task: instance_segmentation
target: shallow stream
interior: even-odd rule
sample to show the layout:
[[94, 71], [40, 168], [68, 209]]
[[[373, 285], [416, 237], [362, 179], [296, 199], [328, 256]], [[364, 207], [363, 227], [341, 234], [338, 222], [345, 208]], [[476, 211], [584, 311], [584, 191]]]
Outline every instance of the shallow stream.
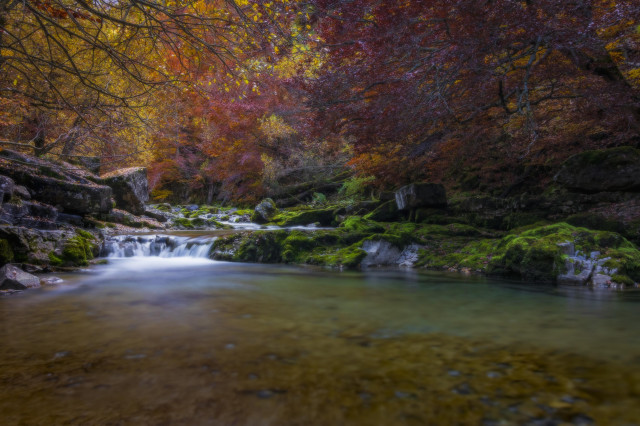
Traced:
[[228, 263], [209, 260], [193, 244], [178, 257], [161, 257], [141, 249], [133, 258], [110, 257], [108, 264], [61, 276], [63, 284], [0, 298], [0, 424], [70, 424], [87, 425], [128, 424], [317, 425], [474, 424], [640, 424], [640, 293], [537, 286], [473, 276], [393, 269], [344, 272], [290, 266]]

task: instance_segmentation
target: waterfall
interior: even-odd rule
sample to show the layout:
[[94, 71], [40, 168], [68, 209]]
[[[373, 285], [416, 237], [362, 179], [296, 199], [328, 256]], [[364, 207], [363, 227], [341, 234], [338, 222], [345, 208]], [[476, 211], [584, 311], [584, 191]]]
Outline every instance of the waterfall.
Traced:
[[211, 248], [216, 237], [185, 237], [161, 235], [144, 235], [140, 236], [123, 235], [111, 237], [106, 239], [101, 249], [101, 257], [120, 258], [139, 256], [174, 257], [189, 257], [204, 258], [208, 257]]

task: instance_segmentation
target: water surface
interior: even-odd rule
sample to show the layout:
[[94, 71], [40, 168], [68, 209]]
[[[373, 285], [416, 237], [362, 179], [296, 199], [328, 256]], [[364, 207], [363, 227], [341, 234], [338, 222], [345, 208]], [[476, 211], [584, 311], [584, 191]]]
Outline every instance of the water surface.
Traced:
[[341, 272], [298, 267], [217, 262], [205, 258], [152, 256], [111, 259], [109, 264], [62, 276], [64, 284], [0, 299], [0, 410], [4, 424], [328, 424], [638, 424], [640, 387], [640, 339], [636, 330], [640, 317], [640, 294], [537, 286], [440, 273], [377, 269], [361, 272]]

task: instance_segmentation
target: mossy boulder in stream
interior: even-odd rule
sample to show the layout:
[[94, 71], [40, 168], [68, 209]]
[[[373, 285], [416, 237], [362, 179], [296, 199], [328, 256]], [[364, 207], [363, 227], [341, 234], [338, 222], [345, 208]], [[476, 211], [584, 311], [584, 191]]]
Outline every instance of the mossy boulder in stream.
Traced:
[[270, 220], [276, 225], [285, 227], [315, 224], [319, 224], [322, 226], [329, 226], [335, 224], [335, 208], [323, 208], [321, 209], [308, 209], [290, 210], [276, 215]]

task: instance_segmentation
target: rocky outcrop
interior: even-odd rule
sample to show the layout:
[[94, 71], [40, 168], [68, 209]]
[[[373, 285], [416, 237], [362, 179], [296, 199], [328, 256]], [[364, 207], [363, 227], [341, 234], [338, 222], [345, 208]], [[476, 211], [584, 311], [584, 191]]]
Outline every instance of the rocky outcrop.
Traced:
[[254, 212], [251, 217], [251, 221], [256, 223], [263, 224], [269, 222], [275, 214], [277, 210], [275, 202], [272, 199], [268, 198], [261, 201], [255, 208]]
[[0, 290], [24, 290], [30, 288], [40, 287], [40, 280], [35, 276], [26, 272], [11, 264], [8, 264], [0, 268]]
[[138, 167], [122, 169], [101, 176], [101, 182], [106, 185], [112, 188], [115, 201], [118, 208], [125, 210], [137, 215], [142, 215], [145, 211], [145, 205], [149, 198], [149, 191], [146, 168]]
[[640, 150], [628, 146], [602, 150], [586, 151], [571, 157], [564, 163], [554, 179], [559, 184], [573, 191], [589, 193], [612, 191], [640, 191]]
[[59, 164], [7, 150], [1, 150], [0, 155], [0, 174], [10, 177], [16, 184], [28, 187], [27, 194], [22, 194], [22, 198], [31, 198], [42, 203], [48, 204], [63, 212], [82, 215], [108, 212], [111, 208], [111, 187], [97, 184], [84, 176], [89, 172], [70, 171], [75, 167], [64, 163]]
[[409, 210], [421, 207], [446, 207], [447, 203], [445, 187], [440, 184], [428, 183], [414, 183], [400, 188], [395, 194], [395, 199], [399, 210]]

